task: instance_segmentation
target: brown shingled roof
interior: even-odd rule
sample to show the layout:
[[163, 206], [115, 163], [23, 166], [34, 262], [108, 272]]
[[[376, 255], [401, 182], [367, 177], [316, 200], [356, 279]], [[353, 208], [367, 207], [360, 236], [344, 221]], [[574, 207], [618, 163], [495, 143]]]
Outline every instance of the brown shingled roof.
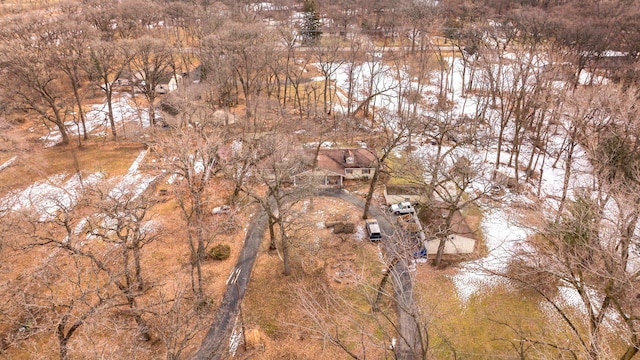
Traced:
[[[375, 157], [368, 149], [362, 148], [340, 148], [336, 149], [330, 148], [323, 148], [319, 150], [317, 165], [318, 168], [328, 170], [345, 176], [345, 168], [370, 168], [374, 167]], [[347, 158], [352, 157], [353, 159], [352, 163], [347, 163]]]

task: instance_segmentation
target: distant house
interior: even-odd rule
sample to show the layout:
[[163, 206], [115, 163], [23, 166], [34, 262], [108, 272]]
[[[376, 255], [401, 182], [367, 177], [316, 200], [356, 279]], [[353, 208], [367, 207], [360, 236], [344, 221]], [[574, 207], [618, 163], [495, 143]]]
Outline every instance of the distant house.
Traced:
[[175, 90], [178, 88], [178, 83], [181, 78], [180, 74], [167, 73], [161, 78], [159, 82], [155, 87], [155, 92], [159, 94], [166, 94]]
[[180, 86], [188, 86], [189, 84], [200, 83], [203, 74], [203, 70], [202, 65], [198, 65], [191, 70], [192, 71], [186, 72], [182, 72], [179, 79], [180, 81]]
[[[175, 74], [172, 72], [167, 72], [163, 74], [158, 83], [154, 88], [155, 92], [159, 94], [166, 94], [173, 91], [177, 89], [181, 78], [181, 74]], [[145, 77], [144, 72], [136, 72], [131, 74], [129, 79], [122, 77], [119, 80], [119, 85], [124, 86], [133, 86], [134, 91], [139, 92], [145, 91]]]
[[161, 94], [166, 94], [170, 92], [175, 91], [178, 87], [182, 87], [187, 86], [190, 84], [196, 84], [200, 82], [202, 75], [202, 66], [198, 65], [189, 72], [176, 73], [170, 72], [165, 73], [161, 79], [159, 83], [155, 88], [156, 93]]
[[[321, 148], [318, 152], [316, 159], [316, 167], [295, 175], [294, 181], [300, 181], [304, 179], [312, 181], [322, 186], [342, 187], [345, 180], [359, 180], [370, 179], [374, 176], [376, 156], [369, 149], [363, 148]], [[314, 153], [311, 149], [309, 152]]]

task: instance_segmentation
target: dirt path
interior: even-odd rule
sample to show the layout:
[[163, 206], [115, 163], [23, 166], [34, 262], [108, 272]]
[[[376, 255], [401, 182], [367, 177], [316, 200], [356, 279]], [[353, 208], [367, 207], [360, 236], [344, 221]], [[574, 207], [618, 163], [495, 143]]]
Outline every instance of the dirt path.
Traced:
[[[237, 263], [229, 277], [226, 290], [221, 304], [214, 315], [213, 322], [202, 343], [200, 348], [193, 359], [200, 360], [219, 359], [225, 350], [239, 310], [262, 238], [267, 225], [267, 214], [261, 210], [252, 220], [245, 236], [244, 245]], [[396, 353], [397, 359], [406, 360], [413, 359], [414, 349], [418, 351], [417, 325], [411, 313], [413, 308], [413, 288], [406, 261], [400, 261], [394, 266], [391, 276], [396, 296], [400, 339], [397, 344]], [[364, 200], [341, 189], [327, 189], [319, 192], [317, 196], [325, 196], [339, 199], [364, 209]], [[380, 209], [370, 208], [370, 214], [378, 220], [383, 233], [382, 244], [389, 243], [384, 240], [389, 239], [393, 236], [395, 229], [391, 222], [387, 220], [386, 216]]]

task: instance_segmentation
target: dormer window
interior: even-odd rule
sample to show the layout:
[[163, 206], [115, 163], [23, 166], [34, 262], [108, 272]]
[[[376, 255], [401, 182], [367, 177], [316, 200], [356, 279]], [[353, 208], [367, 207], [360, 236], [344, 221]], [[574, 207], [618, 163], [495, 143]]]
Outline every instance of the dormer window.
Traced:
[[344, 160], [346, 164], [351, 165], [353, 165], [355, 161], [353, 154], [350, 150], [346, 152]]

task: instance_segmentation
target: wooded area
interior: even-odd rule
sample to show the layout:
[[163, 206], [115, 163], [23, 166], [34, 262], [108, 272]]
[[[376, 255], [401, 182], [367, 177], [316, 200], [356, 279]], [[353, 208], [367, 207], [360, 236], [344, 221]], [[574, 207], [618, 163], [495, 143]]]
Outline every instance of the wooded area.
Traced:
[[[640, 179], [640, 1], [631, 0], [459, 0], [279, 1], [260, 3], [230, 1], [36, 0], [0, 3], [0, 297], [0, 358], [89, 358], [194, 358], [232, 277], [248, 225], [265, 213], [268, 244], [259, 254], [259, 279], [266, 273], [279, 285], [263, 297], [283, 293], [259, 310], [250, 291], [261, 292], [260, 284], [250, 283], [248, 310], [240, 313], [244, 349], [226, 339], [211, 357], [303, 358], [309, 354], [288, 344], [298, 341], [321, 358], [512, 358], [633, 359], [640, 350], [640, 198], [638, 194]], [[435, 286], [416, 275], [426, 273], [440, 281], [469, 273], [493, 279], [470, 299], [481, 301], [493, 291], [519, 297], [536, 312], [525, 320], [498, 314], [484, 318], [499, 330], [490, 344], [460, 344], [444, 319], [451, 310], [429, 297]], [[418, 207], [424, 239], [399, 226], [388, 232], [380, 246], [363, 242], [363, 218], [382, 217], [395, 226], [394, 216], [383, 212], [382, 187], [387, 183], [422, 190]], [[316, 195], [337, 183], [362, 200], [362, 209], [343, 198], [347, 222], [356, 226], [355, 234], [319, 233], [315, 216], [340, 216], [314, 207]], [[472, 222], [472, 236], [480, 244], [469, 258], [444, 254], [446, 240], [458, 230], [460, 218]], [[337, 168], [317, 163], [324, 148], [364, 149], [372, 160], [356, 170], [346, 154]], [[331, 274], [343, 253], [362, 270], [347, 285]], [[519, 228], [525, 235], [494, 245], [495, 218]], [[257, 329], [274, 344], [268, 351], [248, 341], [244, 324]], [[428, 240], [438, 242], [438, 253], [422, 262], [415, 259]], [[454, 302], [466, 302], [459, 286]], [[276, 309], [286, 315], [264, 319]]]

